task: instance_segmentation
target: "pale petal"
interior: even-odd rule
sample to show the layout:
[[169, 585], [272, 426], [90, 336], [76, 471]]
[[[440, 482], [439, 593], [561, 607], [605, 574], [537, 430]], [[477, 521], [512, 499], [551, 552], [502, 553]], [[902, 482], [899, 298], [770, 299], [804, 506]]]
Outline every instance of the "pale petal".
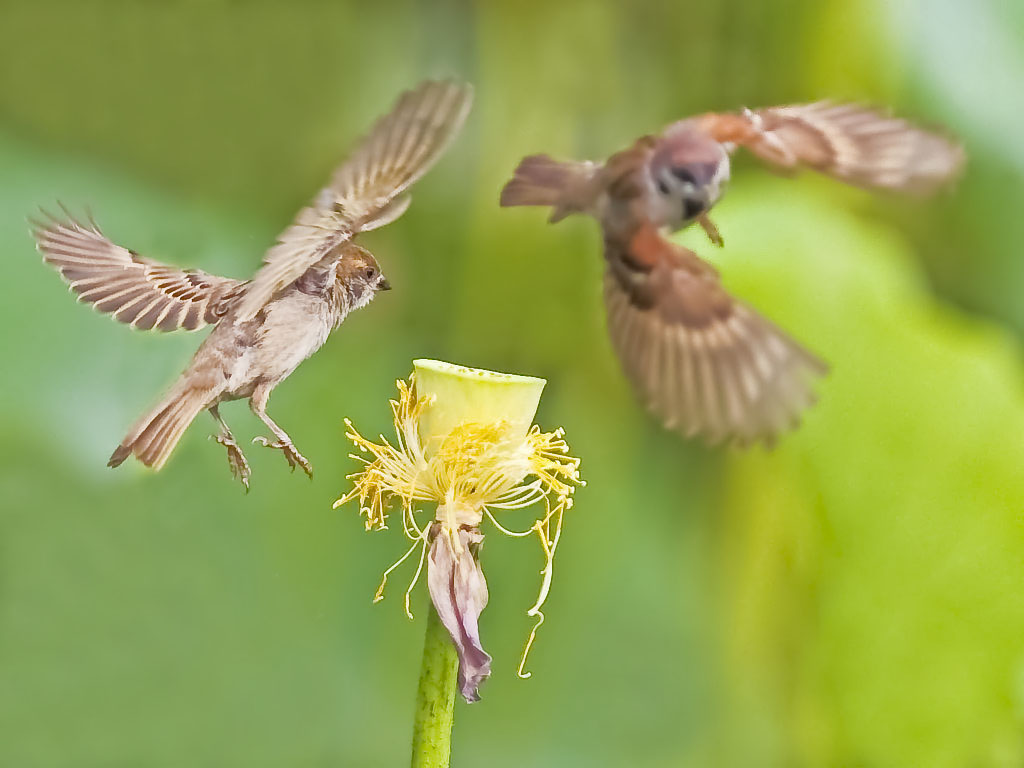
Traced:
[[488, 600], [486, 580], [475, 554], [483, 537], [478, 530], [459, 529], [457, 533], [460, 553], [456, 556], [449, 536], [441, 531], [434, 538], [430, 548], [428, 566], [428, 585], [431, 598], [441, 620], [451, 636], [459, 657], [459, 689], [467, 702], [479, 701], [478, 687], [489, 676], [491, 657], [483, 650], [479, 635], [478, 619]]

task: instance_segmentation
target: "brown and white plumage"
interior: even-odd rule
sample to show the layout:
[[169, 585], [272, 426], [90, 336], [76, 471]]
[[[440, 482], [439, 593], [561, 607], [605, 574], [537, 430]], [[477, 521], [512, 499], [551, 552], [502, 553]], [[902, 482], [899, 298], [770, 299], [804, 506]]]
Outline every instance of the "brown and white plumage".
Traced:
[[926, 194], [934, 191], [958, 173], [964, 161], [963, 150], [944, 136], [918, 128], [904, 120], [861, 105], [823, 101], [815, 103], [768, 108], [734, 114], [711, 114], [697, 119], [712, 137], [722, 142], [743, 146], [765, 161], [782, 169], [810, 168], [852, 185], [915, 194]]
[[238, 309], [241, 319], [251, 319], [278, 290], [290, 283], [329, 252], [358, 233], [381, 227], [399, 217], [410, 203], [404, 192], [434, 164], [461, 128], [472, 102], [472, 90], [468, 85], [452, 82], [427, 82], [416, 89], [403, 94], [389, 113], [378, 121], [369, 134], [332, 176], [329, 185], [318, 194], [311, 205], [301, 210], [293, 223], [278, 237], [278, 243], [269, 250], [260, 269], [247, 287]]
[[45, 261], [55, 267], [81, 301], [95, 305], [96, 309], [136, 328], [148, 330], [172, 331], [181, 328], [192, 331], [220, 321], [243, 284], [237, 280], [211, 275], [200, 270], [183, 270], [143, 258], [135, 252], [117, 245], [105, 237], [93, 221], [86, 225], [69, 216], [64, 219], [48, 215], [46, 221], [32, 220], [33, 234]]
[[628, 245], [607, 240], [604, 293], [610, 337], [629, 379], [647, 407], [662, 419], [665, 426], [689, 437], [701, 435], [710, 443], [732, 440], [743, 446], [761, 439], [771, 443], [775, 436], [798, 423], [800, 412], [814, 401], [811, 380], [827, 371], [827, 366], [768, 320], [724, 291], [716, 271], [691, 251], [671, 243], [650, 231], [636, 235]]
[[504, 207], [523, 205], [546, 205], [553, 208], [548, 222], [555, 223], [571, 213], [585, 212], [591, 207], [602, 190], [597, 182], [601, 166], [592, 162], [576, 162], [558, 161], [545, 154], [526, 156], [519, 164], [512, 179], [503, 187], [499, 204]]
[[781, 170], [811, 168], [853, 185], [911, 193], [931, 192], [956, 174], [964, 161], [961, 149], [948, 139], [860, 106], [822, 102], [726, 114], [708, 114], [672, 123], [658, 136], [646, 136], [602, 163], [557, 161], [544, 154], [524, 157], [501, 194], [502, 206], [537, 205], [553, 207], [552, 222], [574, 212], [593, 216], [602, 224], [606, 265], [604, 292], [610, 336], [625, 371], [642, 401], [671, 429], [712, 442], [769, 443], [797, 423], [800, 413], [815, 400], [811, 385], [828, 367], [777, 326], [724, 291], [716, 270], [691, 251], [667, 241], [663, 235], [698, 222], [716, 245], [722, 239], [707, 214], [722, 195], [730, 174], [729, 156], [740, 145]]
[[357, 234], [393, 221], [408, 207], [408, 187], [426, 172], [458, 131], [469, 107], [472, 90], [459, 84], [428, 82], [402, 96], [389, 114], [382, 118], [309, 209], [304, 209], [271, 250], [253, 280], [245, 282], [159, 264], [111, 242], [93, 222], [84, 225], [69, 215], [32, 222], [32, 233], [45, 261], [55, 267], [81, 299], [135, 328], [169, 330], [215, 326], [180, 377], [155, 407], [139, 418], [107, 462], [116, 467], [133, 454], [146, 465], [160, 470], [192, 420], [207, 409], [221, 427], [215, 439], [227, 448], [230, 470], [247, 488], [251, 469], [218, 409], [220, 403], [243, 398], [275, 437], [256, 440], [282, 451], [291, 468], [300, 467], [311, 475], [312, 466], [265, 410], [271, 391], [322, 345], [349, 313], [369, 303], [377, 293], [390, 287], [372, 254], [351, 240]]

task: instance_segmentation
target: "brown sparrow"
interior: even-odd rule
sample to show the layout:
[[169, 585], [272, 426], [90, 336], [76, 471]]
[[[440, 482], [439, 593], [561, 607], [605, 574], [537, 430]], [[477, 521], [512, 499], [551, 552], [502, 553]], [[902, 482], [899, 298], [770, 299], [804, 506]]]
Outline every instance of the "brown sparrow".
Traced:
[[153, 469], [161, 469], [188, 425], [203, 410], [209, 410], [221, 427], [216, 440], [227, 448], [230, 470], [248, 488], [251, 468], [218, 410], [220, 402], [245, 398], [275, 437], [254, 440], [281, 450], [293, 470], [298, 465], [311, 476], [312, 466], [265, 411], [270, 392], [319, 347], [350, 312], [368, 304], [378, 291], [390, 288], [372, 254], [351, 241], [358, 234], [395, 221], [409, 205], [408, 188], [431, 167], [459, 131], [470, 108], [472, 93], [468, 86], [451, 82], [427, 82], [401, 96], [390, 113], [380, 119], [309, 207], [304, 208], [265, 256], [263, 264], [251, 280], [243, 281], [162, 265], [106, 239], [94, 222], [85, 225], [68, 216], [33, 222], [33, 234], [45, 261], [56, 268], [81, 300], [135, 328], [167, 331], [215, 326], [179, 379], [161, 401], [135, 424], [111, 456], [108, 466], [117, 467], [131, 454]]
[[572, 213], [586, 213], [601, 222], [606, 263], [604, 294], [611, 340], [638, 394], [668, 428], [715, 443], [726, 440], [745, 445], [761, 440], [770, 445], [782, 431], [796, 425], [800, 412], [815, 400], [809, 383], [828, 367], [767, 319], [723, 290], [717, 270], [691, 251], [666, 240], [662, 233], [699, 223], [715, 245], [723, 241], [707, 214], [723, 193], [730, 171], [730, 154], [740, 145], [780, 170], [810, 168], [856, 186], [925, 194], [953, 176], [963, 162], [961, 149], [944, 138], [861, 106], [825, 102], [727, 114], [710, 113], [673, 123], [658, 136], [647, 136], [602, 163], [557, 161], [543, 154], [524, 158], [501, 193], [501, 206], [550, 205], [552, 223]]

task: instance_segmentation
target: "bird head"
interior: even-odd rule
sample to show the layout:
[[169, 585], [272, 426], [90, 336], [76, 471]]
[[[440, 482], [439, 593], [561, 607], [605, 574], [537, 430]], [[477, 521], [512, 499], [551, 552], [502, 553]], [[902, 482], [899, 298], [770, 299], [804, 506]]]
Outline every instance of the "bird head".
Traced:
[[349, 295], [351, 310], [367, 305], [378, 291], [390, 290], [390, 284], [383, 274], [375, 258], [368, 250], [353, 244], [347, 244], [346, 251], [337, 265], [337, 278]]
[[667, 214], [665, 224], [674, 228], [681, 228], [709, 210], [719, 199], [729, 178], [729, 156], [719, 143], [696, 131], [681, 126], [667, 132], [651, 159], [650, 174], [657, 194], [662, 200]]

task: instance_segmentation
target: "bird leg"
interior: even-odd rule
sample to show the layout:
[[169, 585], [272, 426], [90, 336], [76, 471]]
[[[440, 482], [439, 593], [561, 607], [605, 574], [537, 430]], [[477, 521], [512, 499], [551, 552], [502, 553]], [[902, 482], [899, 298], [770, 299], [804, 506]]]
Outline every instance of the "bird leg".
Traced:
[[280, 427], [267, 415], [265, 410], [271, 388], [257, 387], [250, 399], [250, 405], [252, 410], [276, 436], [277, 440], [272, 443], [268, 438], [261, 436], [254, 438], [253, 442], [268, 447], [281, 449], [293, 472], [297, 465], [301, 467], [308, 476], [312, 479], [312, 467], [310, 462], [296, 449], [287, 433]]
[[712, 243], [720, 247], [724, 246], [724, 241], [719, 232], [716, 226], [710, 219], [706, 213], [699, 215], [697, 220]]
[[249, 465], [228, 426], [219, 413], [219, 408], [216, 404], [207, 409], [220, 424], [221, 432], [217, 435], [213, 436], [216, 441], [226, 447], [229, 464], [233, 477], [241, 481], [247, 493], [249, 489], [249, 480], [251, 473]]

